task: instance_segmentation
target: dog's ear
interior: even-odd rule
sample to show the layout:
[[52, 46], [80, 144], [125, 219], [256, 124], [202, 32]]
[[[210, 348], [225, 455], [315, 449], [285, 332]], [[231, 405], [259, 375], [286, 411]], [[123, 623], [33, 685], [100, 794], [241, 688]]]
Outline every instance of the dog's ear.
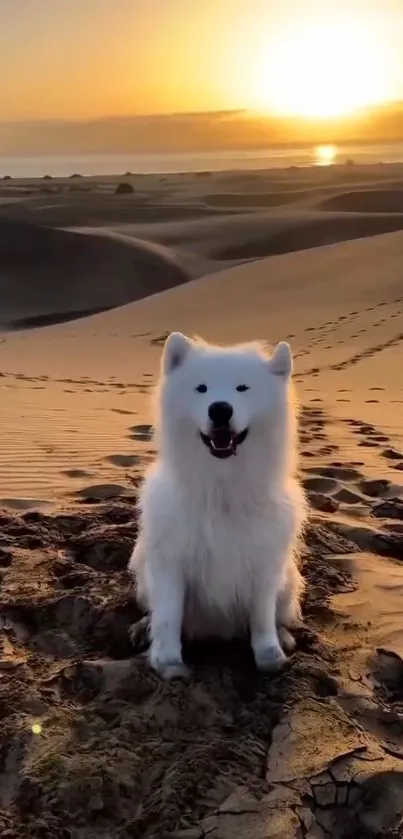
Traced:
[[192, 346], [191, 340], [181, 333], [177, 332], [173, 332], [168, 337], [165, 343], [162, 359], [162, 371], [164, 375], [168, 375], [174, 370], [183, 364]]
[[285, 342], [280, 342], [275, 348], [269, 362], [271, 371], [275, 375], [287, 379], [292, 375], [293, 365], [292, 353], [289, 344]]

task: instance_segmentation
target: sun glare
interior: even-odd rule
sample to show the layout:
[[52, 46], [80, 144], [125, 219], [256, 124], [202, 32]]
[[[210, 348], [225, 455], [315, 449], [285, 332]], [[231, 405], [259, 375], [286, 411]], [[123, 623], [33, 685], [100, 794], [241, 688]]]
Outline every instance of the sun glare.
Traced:
[[389, 77], [388, 56], [384, 46], [371, 29], [366, 30], [364, 22], [338, 21], [333, 23], [315, 23], [294, 28], [278, 38], [276, 48], [258, 62], [255, 84], [256, 99], [267, 109], [281, 113], [316, 119], [330, 119], [346, 116], [357, 109], [381, 102], [389, 97]]

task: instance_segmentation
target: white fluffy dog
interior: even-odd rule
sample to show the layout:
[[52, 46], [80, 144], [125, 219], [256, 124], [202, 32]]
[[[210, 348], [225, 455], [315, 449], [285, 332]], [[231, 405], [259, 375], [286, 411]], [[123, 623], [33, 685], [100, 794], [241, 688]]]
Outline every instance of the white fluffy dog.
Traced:
[[228, 639], [249, 630], [257, 668], [276, 670], [286, 659], [280, 641], [289, 652], [294, 640], [283, 627], [292, 627], [300, 623], [300, 599], [304, 584], [297, 565], [297, 544], [305, 518], [305, 498], [295, 476], [296, 438], [296, 411], [291, 389], [292, 357], [289, 344], [279, 343], [270, 357], [259, 343], [220, 348], [173, 332], [166, 341], [157, 396], [156, 429], [157, 459], [146, 474], [140, 498], [140, 534], [128, 567], [136, 577], [138, 597], [151, 613], [150, 663], [165, 679], [186, 674], [181, 645], [182, 631], [189, 637], [220, 636]]

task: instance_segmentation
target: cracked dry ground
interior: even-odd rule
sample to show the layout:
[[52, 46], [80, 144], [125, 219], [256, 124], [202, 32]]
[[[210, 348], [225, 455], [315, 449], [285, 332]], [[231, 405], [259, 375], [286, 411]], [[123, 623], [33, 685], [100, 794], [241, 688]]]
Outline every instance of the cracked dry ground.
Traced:
[[299, 633], [298, 648], [287, 669], [275, 678], [256, 674], [247, 645], [191, 649], [186, 652], [197, 665], [191, 682], [164, 683], [150, 671], [142, 654], [134, 656], [128, 641], [128, 626], [139, 615], [125, 568], [136, 531], [132, 505], [116, 500], [82, 506], [54, 516], [31, 512], [20, 516], [3, 513], [0, 519], [1, 613], [2, 656], [0, 662], [0, 834], [3, 839], [117, 839], [148, 837], [234, 839], [351, 837], [403, 837], [403, 721], [403, 668], [400, 659], [379, 652], [373, 676], [350, 675], [349, 658], [359, 641], [353, 642], [354, 628], [333, 611], [332, 596], [353, 586], [346, 557], [358, 549], [328, 521], [313, 516], [307, 531], [304, 566], [309, 583], [305, 609], [307, 628]]

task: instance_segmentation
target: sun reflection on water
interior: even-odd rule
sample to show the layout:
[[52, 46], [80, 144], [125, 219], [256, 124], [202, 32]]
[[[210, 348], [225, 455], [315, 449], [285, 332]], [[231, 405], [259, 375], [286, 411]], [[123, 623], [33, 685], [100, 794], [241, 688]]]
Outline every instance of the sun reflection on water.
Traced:
[[337, 156], [337, 147], [334, 145], [328, 144], [324, 144], [316, 147], [314, 151], [314, 159], [315, 165], [324, 166], [332, 165], [335, 161]]

